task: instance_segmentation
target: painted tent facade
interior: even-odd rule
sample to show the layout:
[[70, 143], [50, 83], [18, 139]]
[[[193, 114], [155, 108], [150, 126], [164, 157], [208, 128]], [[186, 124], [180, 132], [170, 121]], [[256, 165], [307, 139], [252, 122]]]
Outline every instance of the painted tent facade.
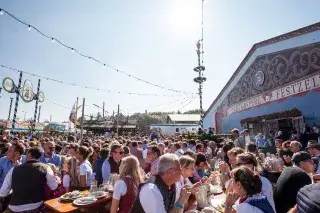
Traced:
[[218, 133], [227, 132], [233, 128], [243, 129], [246, 128], [250, 129], [254, 132], [266, 132], [270, 130], [279, 130], [288, 131], [294, 129], [302, 131], [305, 122], [311, 125], [320, 123], [320, 23], [312, 25], [256, 44], [255, 44], [218, 96], [207, 111], [204, 118], [204, 128], [215, 127]]

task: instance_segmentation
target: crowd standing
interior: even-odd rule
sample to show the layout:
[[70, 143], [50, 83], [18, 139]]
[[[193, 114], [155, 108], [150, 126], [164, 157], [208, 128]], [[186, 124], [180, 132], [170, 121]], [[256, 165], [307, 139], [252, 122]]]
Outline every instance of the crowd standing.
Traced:
[[[112, 201], [99, 209], [90, 209], [95, 212], [145, 213], [174, 213], [198, 209], [197, 196], [201, 187], [209, 183], [220, 187], [226, 194], [224, 205], [224, 212], [253, 213], [272, 213], [303, 212], [307, 213], [320, 212], [319, 188], [320, 170], [319, 164], [320, 152], [320, 145], [315, 134], [298, 134], [295, 130], [289, 138], [285, 138], [280, 131], [276, 134], [270, 133], [267, 137], [259, 134], [255, 137], [251, 136], [249, 130], [240, 131], [234, 128], [231, 132], [233, 137], [219, 142], [207, 140], [189, 139], [185, 138], [180, 135], [172, 136], [164, 136], [155, 131], [150, 135], [119, 136], [112, 134], [101, 136], [92, 134], [84, 136], [82, 140], [71, 134], [48, 134], [44, 133], [31, 136], [21, 133], [11, 134], [5, 130], [0, 139], [1, 148], [0, 169], [0, 192], [1, 210], [11, 213], [20, 212], [46, 212], [47, 210], [43, 205], [44, 201], [60, 196], [69, 191], [90, 189], [93, 183], [99, 186], [114, 180]], [[270, 147], [271, 152], [265, 153], [265, 147]], [[213, 135], [214, 129], [210, 128], [208, 133]]]

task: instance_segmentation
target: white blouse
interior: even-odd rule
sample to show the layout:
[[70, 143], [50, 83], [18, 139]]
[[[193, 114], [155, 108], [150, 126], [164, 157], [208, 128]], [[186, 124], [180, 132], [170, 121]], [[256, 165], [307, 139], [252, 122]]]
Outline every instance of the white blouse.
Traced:
[[185, 180], [183, 176], [181, 176], [180, 179], [180, 181], [175, 184], [176, 186], [176, 199], [177, 201], [180, 195], [181, 190], [184, 185], [186, 185], [186, 184], [191, 186], [192, 184], [190, 180], [187, 178]]
[[127, 187], [125, 182], [124, 181], [120, 179], [121, 180], [116, 181], [115, 185], [114, 186], [113, 198], [117, 200], [120, 200], [121, 196], [125, 195], [127, 191]]

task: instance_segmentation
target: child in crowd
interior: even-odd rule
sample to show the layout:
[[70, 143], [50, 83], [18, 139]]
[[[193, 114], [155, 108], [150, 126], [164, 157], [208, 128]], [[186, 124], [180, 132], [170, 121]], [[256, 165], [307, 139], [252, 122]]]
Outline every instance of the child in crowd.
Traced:
[[71, 174], [70, 175], [71, 167], [71, 157], [66, 157], [62, 159], [64, 160], [63, 161], [62, 166], [63, 164], [62, 173], [62, 187], [64, 188], [65, 192], [70, 192], [71, 190], [70, 191]]
[[57, 181], [59, 185], [61, 184], [61, 180], [59, 172], [59, 170], [55, 165], [51, 163], [47, 163], [46, 165], [50, 167], [52, 170]]

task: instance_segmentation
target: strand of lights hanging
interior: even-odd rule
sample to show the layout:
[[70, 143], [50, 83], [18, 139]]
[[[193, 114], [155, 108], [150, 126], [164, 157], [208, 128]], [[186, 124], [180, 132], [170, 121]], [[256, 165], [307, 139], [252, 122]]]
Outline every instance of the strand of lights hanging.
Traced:
[[84, 54], [80, 51], [79, 50], [64, 43], [55, 37], [49, 36], [48, 35], [44, 33], [36, 27], [23, 21], [4, 9], [0, 8], [0, 15], [2, 15], [5, 13], [7, 14], [15, 20], [20, 23], [26, 26], [27, 26], [29, 31], [33, 29], [38, 33], [47, 39], [49, 39], [52, 43], [56, 43], [55, 42], [77, 54], [82, 57], [93, 61], [103, 66], [103, 67], [107, 67], [117, 72], [127, 76], [141, 82], [157, 87], [161, 89], [168, 90], [172, 92], [179, 93], [190, 94], [194, 94], [194, 93], [177, 90], [171, 88], [167, 88], [163, 86], [147, 81], [128, 73], [114, 67], [95, 58]]
[[188, 105], [197, 97], [193, 96], [192, 98], [187, 100], [183, 103], [180, 104], [183, 105], [181, 108], [179, 107], [181, 106], [175, 106], [168, 108], [170, 107], [162, 108], [160, 111], [166, 112], [171, 111], [176, 111], [173, 109], [180, 108], [178, 111], [181, 111], [181, 109]]
[[196, 97], [192, 97], [194, 98], [192, 99], [187, 103], [181, 107], [178, 111], [180, 111], [187, 106], [194, 100], [195, 100]]
[[[171, 102], [164, 104], [159, 104], [154, 107], [157, 107], [163, 105], [167, 105], [171, 103], [180, 102], [181, 101], [181, 102], [182, 105], [185, 102], [190, 100], [190, 98], [195, 98], [193, 95], [192, 97], [184, 98], [182, 101], [181, 100], [171, 101]], [[50, 99], [46, 98], [44, 99], [51, 103], [55, 105], [66, 109], [71, 110], [72, 107], [69, 107], [65, 105], [61, 104], [58, 103]], [[90, 104], [86, 104], [85, 107], [87, 108], [96, 109], [96, 107], [95, 107]], [[105, 112], [110, 113], [114, 110], [112, 109], [105, 109]], [[119, 111], [122, 112], [126, 110], [131, 110], [129, 109], [123, 109]], [[79, 105], [78, 107], [80, 107]], [[151, 106], [150, 108], [152, 108]], [[142, 109], [141, 107], [140, 109]], [[145, 109], [144, 107], [143, 109]]]
[[99, 91], [104, 92], [114, 93], [121, 94], [133, 95], [144, 96], [159, 96], [170, 97], [179, 95], [180, 96], [182, 94], [170, 95], [166, 95], [147, 93], [128, 92], [120, 91], [115, 91], [108, 89], [104, 89], [90, 86], [77, 84], [75, 83], [67, 82], [62, 80], [54, 79], [49, 77], [43, 76], [36, 74], [28, 72], [14, 68], [3, 65], [0, 65], [1, 67], [11, 71], [14, 71], [19, 73], [22, 72], [25, 74], [31, 75], [31, 76], [43, 79], [50, 81], [75, 87], [79, 87], [87, 89]]
[[57, 103], [47, 98], [44, 99], [51, 103], [57, 106], [67, 109], [72, 109], [64, 105], [60, 104]]
[[183, 104], [187, 101], [191, 100], [190, 99], [191, 97], [191, 99], [195, 97], [193, 96], [189, 97], [185, 97], [182, 101], [180, 100], [175, 100], [168, 102], [170, 103], [161, 104], [150, 106], [140, 107], [138, 108], [124, 109], [120, 111], [126, 111], [126, 110], [130, 111], [139, 110], [143, 110], [156, 108], [162, 106], [166, 106], [172, 104], [177, 104], [175, 103]]

